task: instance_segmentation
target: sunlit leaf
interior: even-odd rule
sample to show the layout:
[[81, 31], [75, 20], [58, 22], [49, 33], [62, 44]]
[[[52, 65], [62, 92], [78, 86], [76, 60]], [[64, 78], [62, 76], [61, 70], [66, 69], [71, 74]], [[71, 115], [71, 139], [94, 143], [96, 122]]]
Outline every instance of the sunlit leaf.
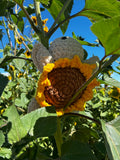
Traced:
[[10, 158], [12, 154], [11, 149], [5, 148], [0, 148], [0, 157], [1, 157], [5, 158], [10, 159]]
[[[46, 118], [47, 120], [47, 117], [54, 117], [58, 116], [56, 115], [54, 107], [45, 107], [38, 109], [29, 113], [22, 117], [21, 116], [21, 120], [24, 126], [28, 133], [29, 132], [33, 133], [31, 132], [37, 120], [37, 119], [41, 118], [41, 120], [43, 120]], [[42, 122], [44, 123], [46, 121]], [[41, 130], [42, 132], [42, 127]], [[49, 130], [48, 133], [49, 135]], [[43, 129], [44, 131], [44, 128]]]
[[96, 35], [101, 42], [105, 49], [105, 50], [106, 55], [113, 54], [120, 54], [120, 16], [116, 16], [118, 17], [108, 18], [110, 19], [104, 19], [98, 22], [94, 23], [92, 27], [91, 28], [92, 32]]
[[27, 133], [26, 128], [24, 128], [24, 126], [21, 121], [20, 118], [20, 117], [17, 111], [15, 106], [9, 106], [9, 108], [5, 111], [4, 116], [8, 117], [8, 121], [9, 121], [12, 123], [12, 127], [8, 134], [8, 139], [9, 143], [12, 143], [10, 144], [20, 141]]
[[119, 2], [116, 0], [86, 0], [86, 3], [84, 9], [82, 11], [79, 15], [82, 16], [80, 15], [87, 16], [90, 20], [94, 21], [97, 21], [102, 19], [104, 18], [108, 18], [119, 15], [120, 13], [120, 2]]
[[48, 5], [50, 0], [35, 0], [38, 1], [43, 4], [46, 5]]
[[103, 121], [101, 121], [102, 127], [104, 134], [106, 147], [108, 154], [110, 160], [119, 160], [120, 158], [120, 116], [114, 120], [110, 122], [106, 123]]
[[88, 41], [81, 40], [76, 36], [74, 32], [72, 32], [73, 38], [75, 39], [82, 45], [92, 46], [93, 47], [98, 46], [98, 44], [92, 43], [86, 42]]
[[[13, 61], [15, 65], [16, 69], [17, 68], [20, 72], [21, 70], [24, 66], [25, 64], [25, 60], [21, 59], [14, 59]], [[22, 55], [19, 57], [24, 57]]]
[[101, 84], [105, 84], [109, 85], [120, 88], [120, 82], [115, 79], [109, 77], [106, 75], [108, 74], [104, 75], [104, 80], [102, 80], [98, 79], [98, 80]]
[[0, 129], [0, 148], [2, 146], [5, 141], [5, 137], [2, 131]]

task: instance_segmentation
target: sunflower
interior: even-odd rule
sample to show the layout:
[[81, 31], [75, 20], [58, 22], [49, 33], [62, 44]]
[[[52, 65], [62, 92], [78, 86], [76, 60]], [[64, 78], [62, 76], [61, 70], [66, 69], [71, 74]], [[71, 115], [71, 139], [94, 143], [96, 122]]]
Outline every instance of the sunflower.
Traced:
[[14, 69], [16, 68], [12, 65], [9, 65], [9, 69], [12, 71], [16, 70]]
[[32, 16], [31, 18], [33, 21], [36, 26], [37, 24], [37, 20], [36, 16]]
[[48, 27], [46, 25], [43, 29], [45, 33], [46, 32], [47, 34], [48, 30]]
[[47, 18], [43, 20], [42, 21], [42, 25], [45, 26], [46, 22], [47, 24], [48, 18]]
[[74, 111], [83, 111], [85, 108], [85, 102], [93, 98], [93, 94], [92, 90], [95, 86], [99, 86], [99, 82], [95, 79], [79, 94], [77, 98], [75, 98], [71, 105], [69, 105], [66, 109], [66, 106], [73, 96], [77, 91], [91, 76], [93, 71], [96, 67], [96, 65], [94, 64], [82, 63], [78, 55], [75, 55], [72, 59], [66, 58], [61, 58], [57, 60], [53, 63], [48, 63], [48, 64], [44, 66], [43, 73], [42, 73], [38, 82], [38, 86], [36, 96], [37, 103], [42, 107], [51, 106], [51, 105], [55, 106], [57, 114], [60, 115], [64, 115], [62, 114]]
[[111, 97], [118, 100], [120, 99], [120, 88], [114, 87], [107, 93], [111, 96], [109, 97]]
[[31, 58], [31, 52], [27, 50], [24, 54], [25, 54], [26, 58]]
[[24, 40], [25, 39], [21, 36], [19, 37], [17, 37], [16, 41], [18, 44], [22, 44], [22, 43]]

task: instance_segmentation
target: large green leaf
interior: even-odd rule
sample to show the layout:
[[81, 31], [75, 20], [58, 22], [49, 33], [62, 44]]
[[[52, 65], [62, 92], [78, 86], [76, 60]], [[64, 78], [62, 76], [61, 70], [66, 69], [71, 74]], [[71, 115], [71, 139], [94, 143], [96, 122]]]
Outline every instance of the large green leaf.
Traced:
[[56, 131], [57, 127], [57, 116], [50, 116], [52, 117], [47, 117], [43, 118], [43, 117], [38, 119], [35, 124], [34, 129], [34, 136], [37, 137], [45, 137], [53, 135]]
[[13, 21], [17, 26], [22, 33], [23, 33], [24, 27], [24, 20], [23, 19], [19, 14], [17, 15], [12, 14], [11, 17]]
[[8, 82], [8, 78], [5, 76], [1, 74], [0, 75], [0, 97], [2, 93]]
[[110, 160], [119, 160], [120, 158], [120, 116], [114, 120], [110, 122], [106, 123], [103, 121], [101, 121], [102, 127], [104, 134], [106, 147], [108, 154]]
[[116, 16], [118, 17], [108, 18], [110, 19], [104, 19], [98, 22], [94, 23], [92, 27], [91, 28], [92, 32], [96, 35], [101, 42], [105, 49], [105, 50], [106, 55], [113, 54], [120, 54], [120, 16]]
[[0, 129], [0, 148], [2, 146], [5, 141], [5, 137], [2, 131]]
[[[28, 132], [32, 133], [32, 130], [36, 122], [40, 117], [42, 122], [43, 121], [44, 124], [46, 122], [45, 117], [47, 120], [47, 117], [56, 117], [57, 115], [55, 111], [55, 109], [52, 105], [52, 107], [44, 107], [31, 112], [22, 117], [21, 116], [21, 120], [24, 126], [27, 131]], [[50, 127], [48, 126], [47, 126], [48, 128]], [[48, 133], [49, 135], [49, 130]], [[41, 129], [42, 131], [42, 128]], [[44, 128], [43, 129], [44, 131]]]
[[[20, 72], [21, 70], [25, 65], [25, 60], [21, 59], [14, 59], [13, 61], [15, 65], [16, 69], [17, 68]], [[19, 57], [24, 57], [22, 55]]]
[[[45, 8], [50, 12], [50, 13], [55, 20], [62, 9], [66, 1], [62, 0], [52, 0], [48, 6], [48, 7]], [[64, 20], [70, 15], [73, 3], [73, 0], [71, 0], [71, 1], [67, 8], [64, 12], [59, 18], [58, 24], [59, 23]], [[62, 25], [60, 27], [63, 33], [64, 34], [67, 28], [69, 21], [66, 22]]]
[[100, 20], [104, 18], [108, 18], [118, 15], [120, 15], [120, 2], [119, 2], [116, 0], [86, 0], [86, 3], [84, 8], [80, 14], [78, 15], [83, 16], [81, 15], [86, 16], [91, 20], [94, 21], [96, 21]]
[[20, 119], [20, 117], [17, 111], [15, 106], [9, 106], [9, 107], [5, 112], [3, 115], [7, 117], [8, 117], [8, 122], [9, 120], [12, 124], [12, 127], [8, 134], [8, 139], [9, 143], [12, 143], [10, 144], [14, 143], [19, 142], [27, 133], [26, 127], [25, 129], [24, 126]]
[[0, 157], [1, 157], [5, 158], [10, 159], [10, 158], [12, 154], [11, 149], [5, 148], [0, 148]]
[[43, 4], [46, 5], [48, 5], [50, 0], [35, 0], [38, 1]]
[[15, 0], [13, 1], [20, 5], [22, 5], [24, 1], [25, 0]]
[[92, 151], [87, 143], [81, 143], [80, 141], [74, 140], [76, 141], [69, 141], [63, 144], [62, 147], [62, 155], [61, 160], [81, 160], [79, 159], [84, 160], [97, 160]]

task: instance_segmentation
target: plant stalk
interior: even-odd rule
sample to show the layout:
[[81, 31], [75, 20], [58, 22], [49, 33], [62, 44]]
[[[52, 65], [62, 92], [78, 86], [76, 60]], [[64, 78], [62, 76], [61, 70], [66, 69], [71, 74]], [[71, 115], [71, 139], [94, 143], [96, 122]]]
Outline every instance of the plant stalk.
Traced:
[[55, 134], [54, 135], [54, 136], [56, 143], [57, 148], [59, 157], [61, 157], [61, 147], [63, 142], [62, 135], [61, 126], [61, 122], [60, 117], [57, 117], [57, 130]]

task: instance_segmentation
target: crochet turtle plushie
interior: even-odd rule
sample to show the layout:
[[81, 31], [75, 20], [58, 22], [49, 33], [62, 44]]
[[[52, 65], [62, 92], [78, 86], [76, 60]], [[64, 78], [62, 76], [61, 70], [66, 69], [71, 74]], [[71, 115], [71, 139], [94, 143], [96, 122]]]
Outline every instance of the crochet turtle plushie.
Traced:
[[91, 76], [93, 72], [96, 68], [96, 64], [99, 60], [97, 56], [95, 56], [87, 60], [84, 60], [84, 51], [80, 43], [74, 39], [69, 37], [60, 37], [62, 38], [58, 38], [52, 42], [48, 50], [40, 43], [36, 43], [32, 51], [32, 59], [38, 70], [42, 73], [38, 82], [37, 92], [36, 93], [36, 97], [32, 99], [28, 107], [28, 112], [30, 112], [36, 109], [41, 107], [54, 106], [58, 115], [62, 115], [67, 112], [79, 111], [83, 111], [85, 107], [85, 102], [93, 98], [93, 94], [92, 90], [95, 86], [99, 86], [99, 82], [97, 82], [96, 78], [76, 97], [72, 103], [68, 106], [67, 105], [73, 96], [77, 91]]

